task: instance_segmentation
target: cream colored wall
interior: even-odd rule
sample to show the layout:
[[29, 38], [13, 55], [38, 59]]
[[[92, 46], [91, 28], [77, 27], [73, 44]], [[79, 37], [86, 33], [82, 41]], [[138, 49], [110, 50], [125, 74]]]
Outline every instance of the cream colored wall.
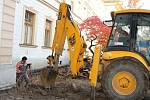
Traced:
[[[1, 27], [2, 21], [2, 17], [3, 5], [3, 0], [0, 0], [0, 45], [1, 43]], [[1, 44], [0, 46], [1, 48]]]
[[3, 2], [2, 15], [0, 19], [1, 19], [1, 30], [0, 34], [1, 32], [0, 36], [1, 34], [0, 41], [1, 39], [0, 46], [1, 46], [0, 49], [0, 64], [11, 64], [12, 62], [12, 50], [13, 44], [12, 46], [13, 41], [14, 25], [15, 10], [15, 6], [16, 4], [15, 0], [4, 0]]
[[103, 20], [105, 16], [104, 17], [105, 8], [103, 0], [70, 0], [66, 0], [66, 3], [71, 4], [71, 1], [73, 1], [74, 2], [73, 11], [75, 14], [83, 20], [87, 19], [89, 17], [93, 16], [97, 16], [101, 18]]

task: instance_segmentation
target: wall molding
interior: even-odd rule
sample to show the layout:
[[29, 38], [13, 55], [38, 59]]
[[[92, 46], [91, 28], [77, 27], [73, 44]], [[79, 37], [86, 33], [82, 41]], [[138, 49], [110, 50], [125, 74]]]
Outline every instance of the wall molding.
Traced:
[[58, 8], [57, 8], [51, 4], [44, 0], [37, 0], [47, 6], [53, 10], [57, 12], [58, 12]]
[[[53, 10], [57, 12], [60, 10], [54, 6], [46, 1], [44, 0], [37, 0], [42, 3]], [[71, 12], [73, 15], [82, 21], [84, 20], [81, 18], [79, 17], [81, 16], [79, 16], [73, 12]], [[55, 0], [56, 2], [60, 4], [60, 3], [62, 3], [57, 0]]]

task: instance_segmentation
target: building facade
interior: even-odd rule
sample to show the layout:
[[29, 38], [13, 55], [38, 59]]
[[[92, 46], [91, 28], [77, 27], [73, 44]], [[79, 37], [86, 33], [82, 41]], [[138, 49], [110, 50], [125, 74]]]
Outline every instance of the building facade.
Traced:
[[14, 19], [15, 21], [15, 15], [16, 1], [14, 0], [0, 0], [0, 81], [1, 79], [0, 84], [0, 88], [7, 86], [8, 86], [13, 83], [14, 83], [15, 79], [15, 70], [13, 66], [12, 65], [12, 60], [13, 52], [12, 54], [13, 48], [13, 42], [14, 28], [15, 24]]
[[[122, 3], [122, 1], [120, 0], [103, 0], [105, 8], [105, 12], [107, 13], [104, 13], [105, 17], [105, 20], [111, 20], [111, 14], [109, 14], [113, 11], [116, 11], [118, 6], [117, 5]], [[129, 0], [125, 0], [127, 1]]]
[[[32, 69], [36, 69], [41, 68], [47, 66], [47, 61], [46, 59], [48, 55], [51, 55], [51, 51], [52, 41], [54, 36], [57, 16], [58, 14], [58, 10], [60, 2], [65, 2], [71, 5], [72, 7], [72, 13], [74, 20], [78, 23], [80, 23], [88, 17], [93, 16], [99, 16], [102, 18], [104, 18], [103, 14], [101, 17], [100, 13], [105, 11], [104, 10], [104, 6], [102, 1], [100, 0], [0, 0], [0, 54], [0, 90], [4, 87], [10, 86], [15, 84], [16, 76], [15, 77], [16, 71], [15, 64], [24, 56], [28, 56], [28, 62], [33, 64], [32, 65]], [[64, 52], [60, 58], [62, 61], [62, 65], [65, 65], [69, 64], [69, 59], [67, 47], [66, 43], [65, 46]], [[92, 7], [95, 6], [94, 8]]]

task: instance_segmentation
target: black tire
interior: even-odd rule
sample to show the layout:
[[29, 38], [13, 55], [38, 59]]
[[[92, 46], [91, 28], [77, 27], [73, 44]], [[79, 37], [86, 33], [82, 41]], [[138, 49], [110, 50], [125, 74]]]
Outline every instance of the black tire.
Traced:
[[[121, 59], [123, 60], [117, 60], [112, 62], [107, 68], [104, 72], [102, 76], [102, 89], [103, 89], [106, 96], [109, 100], [141, 100], [146, 92], [148, 88], [148, 82], [149, 82], [146, 76], [145, 75], [145, 71], [142, 65], [141, 67], [141, 64], [139, 64], [133, 61], [129, 60]], [[123, 95], [118, 93], [118, 91], [117, 93], [113, 87], [112, 82], [114, 75], [115, 75], [119, 72], [123, 72], [121, 71], [125, 71], [130, 73], [135, 77], [136, 81], [136, 87], [134, 91], [131, 94], [127, 95]]]

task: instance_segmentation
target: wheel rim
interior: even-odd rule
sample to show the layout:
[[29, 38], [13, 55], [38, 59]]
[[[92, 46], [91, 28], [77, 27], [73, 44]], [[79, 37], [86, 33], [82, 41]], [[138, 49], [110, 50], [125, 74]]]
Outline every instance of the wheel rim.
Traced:
[[123, 71], [121, 72], [119, 72], [113, 77], [112, 82], [113, 89], [119, 94], [122, 95], [129, 95], [133, 93], [135, 91], [137, 84], [135, 76], [129, 72]]

